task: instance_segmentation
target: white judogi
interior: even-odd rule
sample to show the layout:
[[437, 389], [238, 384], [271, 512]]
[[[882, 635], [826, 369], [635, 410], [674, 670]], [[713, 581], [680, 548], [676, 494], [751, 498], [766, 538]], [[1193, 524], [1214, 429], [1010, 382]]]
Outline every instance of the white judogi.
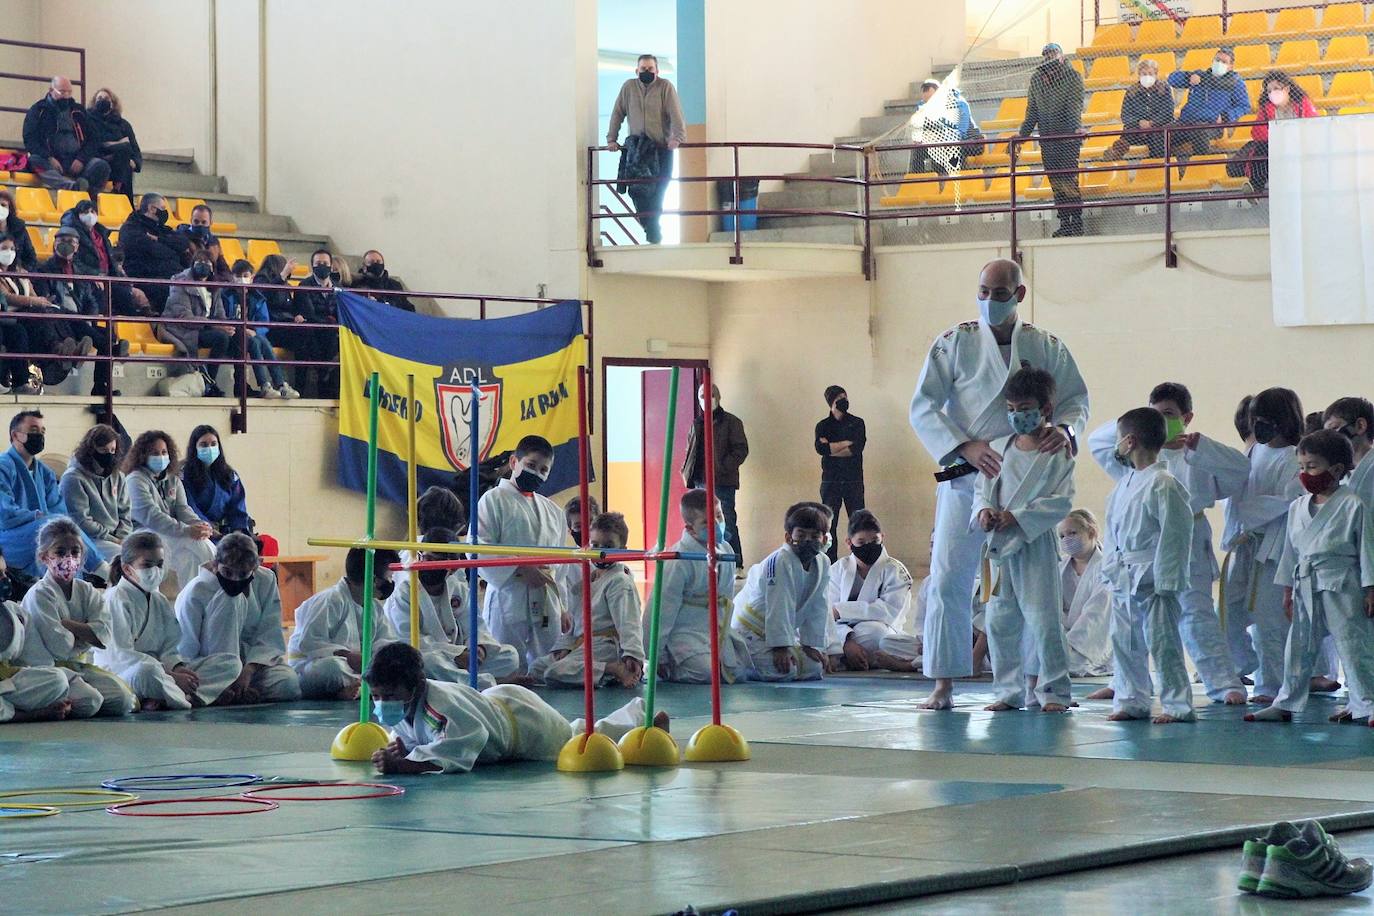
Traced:
[[[1220, 703], [1228, 692], [1245, 690], [1221, 628], [1212, 592], [1220, 571], [1213, 550], [1211, 526], [1205, 512], [1219, 500], [1236, 496], [1243, 490], [1249, 471], [1249, 462], [1244, 453], [1201, 435], [1196, 448], [1162, 449], [1159, 459], [1187, 491], [1194, 524], [1189, 571], [1189, 585], [1179, 597], [1181, 609], [1180, 634], [1187, 654], [1195, 664], [1210, 698]], [[1095, 460], [1113, 480], [1119, 480], [1128, 470], [1113, 458], [1117, 440], [1117, 425], [1113, 422], [1096, 429], [1089, 438], [1089, 447]]]
[[1061, 560], [1061, 584], [1070, 675], [1076, 677], [1084, 677], [1108, 675], [1112, 674], [1112, 651], [1110, 634], [1111, 600], [1109, 589], [1101, 574], [1102, 554], [1099, 547], [1088, 562], [1081, 576], [1074, 571], [1071, 557]]
[[[605, 674], [606, 663], [619, 661], [628, 656], [643, 662], [645, 658], [642, 629], [642, 602], [631, 572], [624, 564], [618, 563], [608, 569], [598, 571], [592, 582], [592, 633], [593, 683], [599, 686]], [[556, 660], [552, 655], [540, 656], [530, 668], [531, 675], [553, 687], [582, 687], [584, 680], [583, 622], [580, 614], [574, 616], [573, 629], [555, 642], [555, 651], [567, 649], [568, 655]], [[578, 592], [580, 605], [581, 567], [577, 565], [578, 573], [570, 586]]]
[[1365, 454], [1365, 460], [1360, 460], [1356, 465], [1345, 482], [1346, 486], [1359, 497], [1365, 501], [1366, 505], [1374, 506], [1374, 459], [1374, 451]]
[[1145, 718], [1150, 714], [1153, 691], [1149, 663], [1152, 656], [1159, 675], [1161, 705], [1166, 714], [1185, 720], [1193, 717], [1191, 693], [1178, 626], [1180, 612], [1178, 595], [1187, 587], [1193, 524], [1186, 491], [1161, 461], [1142, 470], [1128, 469], [1108, 498], [1102, 572], [1112, 592], [1112, 621], [1114, 710]]
[[[711, 682], [708, 594], [708, 569], [705, 561], [677, 560], [665, 562], [660, 602], [659, 641], [659, 667], [663, 681], [702, 684]], [[729, 626], [733, 606], [733, 584], [736, 565], [729, 545], [718, 545], [716, 611], [722, 683], [732, 682], [748, 669], [747, 650], [743, 641]], [[704, 553], [705, 547], [689, 530], [670, 550], [682, 553]], [[643, 632], [647, 641], [650, 630], [651, 606], [645, 610]]]
[[916, 660], [920, 651], [920, 640], [897, 628], [911, 609], [913, 581], [907, 568], [884, 549], [862, 579], [857, 596], [851, 601], [858, 572], [858, 560], [850, 553], [830, 566], [827, 599], [831, 608], [839, 614], [839, 619], [829, 614], [827, 622], [827, 654], [841, 655], [845, 643], [851, 636], [867, 653], [881, 651], [906, 660]]
[[1345, 672], [1349, 696], [1347, 708], [1357, 718], [1366, 719], [1374, 714], [1374, 622], [1364, 615], [1364, 588], [1374, 586], [1374, 511], [1348, 487], [1342, 486], [1323, 504], [1314, 507], [1310, 493], [1293, 502], [1289, 510], [1285, 545], [1278, 565], [1277, 584], [1293, 589], [1293, 617], [1286, 647], [1283, 684], [1272, 705], [1290, 712], [1300, 712], [1306, 705], [1314, 663], [1319, 652], [1321, 638], [1329, 631], [1335, 642]]
[[[972, 440], [991, 441], [1011, 434], [1002, 392], [1010, 372], [1026, 367], [1043, 368], [1055, 378], [1057, 398], [1053, 423], [1067, 425], [1081, 437], [1088, 414], [1088, 396], [1084, 381], [1067, 347], [1052, 334], [1017, 320], [1009, 347], [1003, 352], [989, 327], [980, 321], [965, 322], [945, 332], [930, 348], [911, 402], [910, 421], [922, 443], [940, 466], [954, 463], [959, 446]], [[923, 636], [923, 674], [935, 678], [968, 676], [972, 673], [971, 599], [984, 534], [969, 525], [974, 489], [973, 475], [938, 484], [931, 566], [933, 585]]]
[[187, 709], [193, 705], [169, 673], [180, 665], [190, 667], [200, 679], [196, 694], [206, 704], [213, 702], [242, 671], [237, 656], [226, 653], [208, 656], [193, 663], [183, 658], [178, 651], [181, 632], [172, 604], [159, 591], [145, 592], [128, 578], [121, 578], [116, 585], [106, 590], [104, 597], [106, 611], [112, 623], [113, 637], [104, 650], [95, 650], [94, 659], [96, 663], [111, 670], [128, 683], [140, 700], [157, 700], [168, 708]]
[[[746, 677], [753, 680], [782, 681], [820, 679], [823, 675], [823, 665], [805, 654], [801, 648], [809, 647], [823, 653], [826, 648], [826, 621], [830, 615], [827, 593], [829, 578], [829, 562], [824, 553], [819, 554], [807, 570], [790, 547], [783, 546], [751, 568], [744, 587], [735, 598], [731, 626], [744, 640], [752, 664]], [[784, 673], [775, 668], [771, 652], [775, 648], [789, 648], [793, 656], [791, 669]]]
[[1221, 545], [1226, 554], [1220, 577], [1220, 592], [1218, 604], [1225, 613], [1223, 628], [1233, 662], [1242, 677], [1252, 675], [1258, 666], [1258, 659], [1254, 649], [1253, 628], [1249, 608], [1250, 596], [1256, 577], [1254, 562], [1255, 540], [1244, 533], [1237, 508], [1238, 500], [1234, 496], [1224, 500], [1224, 519]]
[[[467, 773], [476, 765], [512, 760], [552, 761], [574, 733], [585, 727], [585, 720], [570, 722], [530, 690], [513, 684], [499, 685], [478, 691], [465, 684], [426, 680], [423, 694], [415, 699], [405, 719], [394, 728], [394, 734], [408, 750], [407, 759], [438, 764], [444, 773]], [[616, 741], [644, 721], [643, 699], [637, 698], [596, 723], [594, 729]]]
[[[1230, 534], [1232, 545], [1248, 537], [1251, 557], [1233, 604], [1229, 582], [1227, 632], [1236, 653], [1235, 644], [1249, 626], [1254, 625], [1254, 648], [1258, 662], [1254, 677], [1253, 695], [1275, 697], [1281, 686], [1285, 646], [1290, 625], [1282, 608], [1282, 589], [1275, 583], [1279, 561], [1285, 541], [1288, 507], [1304, 492], [1299, 481], [1295, 446], [1276, 448], [1255, 443], [1250, 452], [1250, 470], [1247, 482], [1241, 493], [1231, 499], [1228, 508], [1234, 515], [1236, 534]], [[1234, 555], [1231, 561], [1234, 569], [1238, 558]]]
[[[449, 574], [444, 580], [444, 591], [439, 595], [430, 595], [422, 586], [418, 589], [420, 604], [420, 652], [424, 656], [427, 676], [442, 681], [468, 683], [470, 670], [457, 664], [455, 659], [468, 649], [468, 613], [464, 602], [468, 593], [466, 582]], [[479, 680], [485, 675], [493, 679], [507, 676], [518, 670], [520, 658], [516, 648], [497, 641], [479, 616], [477, 635], [478, 645], [484, 649], [484, 657], [478, 668]], [[410, 586], [408, 579], [402, 579], [384, 604], [384, 613], [390, 628], [399, 640], [409, 642], [411, 637]], [[455, 614], [455, 605], [463, 610]]]
[[[522, 669], [550, 651], [561, 632], [561, 603], [556, 585], [531, 588], [514, 575], [518, 567], [482, 567], [478, 572], [488, 584], [484, 609], [485, 618], [497, 642], [514, 646], [520, 656]], [[523, 494], [510, 479], [502, 479], [496, 487], [483, 494], [478, 505], [479, 539], [480, 543], [554, 547], [565, 546], [565, 514], [555, 503], [540, 494]]]
[[36, 667], [22, 667], [11, 662], [21, 656], [25, 633], [25, 616], [19, 605], [11, 601], [2, 601], [0, 605], [0, 724], [13, 720], [17, 713], [34, 713], [47, 708], [67, 697], [69, 692], [69, 672], [52, 666]]
[[[308, 699], [332, 699], [346, 689], [361, 684], [361, 674], [352, 670], [347, 660], [337, 652], [362, 652], [362, 606], [354, 599], [346, 578], [341, 578], [335, 585], [310, 597], [296, 609], [295, 628], [288, 643], [287, 660], [298, 675], [303, 696]], [[372, 656], [380, 647], [399, 639], [384, 612], [382, 601], [374, 599], [373, 608]]]
[[215, 573], [205, 568], [178, 594], [175, 607], [181, 633], [178, 651], [191, 664], [215, 655], [232, 654], [243, 665], [260, 664], [249, 683], [263, 702], [282, 702], [300, 699], [301, 692], [298, 674], [285, 662], [286, 648], [282, 630], [280, 597], [275, 576], [271, 570], [260, 567], [254, 571], [252, 583], [246, 591], [236, 596], [229, 596], [220, 587]]
[[88, 624], [99, 641], [108, 647], [113, 639], [112, 625], [99, 591], [80, 577], [72, 581], [72, 597], [68, 599], [51, 573], [47, 573], [24, 597], [22, 607], [27, 618], [25, 641], [19, 657], [21, 665], [42, 667], [55, 665], [72, 671], [77, 677], [69, 680], [69, 697], [73, 702], [72, 716], [78, 715], [77, 708], [87, 709], [92, 698], [89, 691], [99, 694], [97, 705], [88, 715], [127, 715], [137, 709], [137, 699], [127, 683], [111, 672], [91, 663], [89, 653], [93, 646], [78, 640], [60, 621], [67, 619]]
[[1072, 700], [1068, 669], [1067, 645], [1062, 624], [1062, 595], [1057, 571], [1059, 559], [1056, 527], [1073, 507], [1073, 460], [1060, 451], [1053, 453], [1021, 450], [1012, 436], [993, 444], [1003, 456], [1000, 473], [995, 479], [980, 475], [969, 524], [976, 527], [978, 514], [984, 509], [1011, 511], [1017, 522], [1010, 528], [985, 533], [985, 551], [993, 581], [986, 615], [986, 627], [997, 701], [1019, 708], [1026, 704], [1023, 652], [1034, 655], [1039, 680], [1034, 692], [1041, 705], [1054, 702], [1067, 706]]

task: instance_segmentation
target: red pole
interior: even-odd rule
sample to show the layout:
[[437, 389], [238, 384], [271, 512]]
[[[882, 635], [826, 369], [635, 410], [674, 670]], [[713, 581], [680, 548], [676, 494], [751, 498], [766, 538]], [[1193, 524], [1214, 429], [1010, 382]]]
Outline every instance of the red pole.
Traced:
[[[714, 461], [714, 441], [712, 395], [713, 391], [711, 370], [708, 365], [703, 371], [702, 387], [705, 401], [703, 424], [703, 466], [709, 524], [707, 544], [708, 606], [711, 663], [712, 667], [711, 687], [712, 721], [714, 725], [721, 725], [721, 700], [719, 630], [719, 614], [716, 604], [718, 592], [717, 550], [715, 516], [716, 495]], [[743, 558], [736, 558], [736, 563], [741, 563]]]
[[[410, 563], [398, 562], [388, 565], [389, 571], [434, 570], [438, 569], [447, 570], [477, 567], [513, 567], [543, 565], [569, 565], [581, 563], [583, 559], [572, 557], [508, 557], [419, 561]], [[667, 561], [681, 559], [681, 554], [673, 550], [660, 553], [635, 551], [628, 553], [615, 552], [606, 554], [606, 559], [622, 562], [648, 562], [660, 560]]]
[[[595, 715], [592, 637], [592, 614], [591, 563], [587, 560], [581, 560], [582, 584], [582, 644], [584, 659], [584, 683], [586, 734], [590, 737], [594, 732]], [[588, 473], [589, 454], [588, 428], [586, 407], [587, 367], [579, 367], [577, 380], [578, 396], [576, 403], [579, 430], [578, 447], [580, 514], [583, 548], [590, 542], [590, 530]]]

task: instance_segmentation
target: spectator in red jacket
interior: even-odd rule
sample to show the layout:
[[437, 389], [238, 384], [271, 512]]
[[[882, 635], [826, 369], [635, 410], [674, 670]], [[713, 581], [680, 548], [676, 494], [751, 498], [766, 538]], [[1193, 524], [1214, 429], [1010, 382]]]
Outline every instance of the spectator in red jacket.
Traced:
[[1320, 113], [1309, 95], [1288, 74], [1273, 70], [1265, 77], [1262, 95], [1257, 106], [1256, 119], [1265, 122], [1252, 127], [1253, 146], [1248, 144], [1250, 182], [1256, 191], [1264, 191], [1267, 186], [1268, 171], [1269, 121], [1286, 119], [1318, 117]]

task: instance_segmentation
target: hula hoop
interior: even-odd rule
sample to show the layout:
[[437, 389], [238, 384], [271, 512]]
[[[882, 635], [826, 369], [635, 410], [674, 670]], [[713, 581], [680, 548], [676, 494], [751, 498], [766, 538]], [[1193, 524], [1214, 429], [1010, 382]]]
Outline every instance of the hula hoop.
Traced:
[[315, 802], [356, 800], [404, 795], [405, 791], [401, 786], [368, 782], [344, 782], [327, 784], [330, 789], [351, 787], [370, 788], [381, 790], [365, 794], [318, 796], [293, 796], [276, 794], [282, 791], [321, 787], [320, 784], [307, 783], [257, 787], [241, 794], [241, 798], [258, 800], [262, 799], [264, 793], [271, 793], [270, 799], [283, 802]]
[[[196, 791], [208, 789], [231, 788], [254, 784], [260, 780], [260, 776], [253, 774], [173, 774], [175, 775], [117, 777], [100, 783], [106, 789], [126, 791], [132, 789], [142, 792]], [[179, 783], [189, 780], [221, 780], [218, 784], [207, 785], [202, 783], [162, 786], [153, 783]]]
[[54, 806], [19, 804], [0, 805], [0, 819], [12, 819], [35, 818], [52, 816], [59, 813], [59, 809]]
[[19, 790], [0, 792], [0, 799], [38, 796], [67, 795], [84, 797], [95, 796], [99, 800], [89, 801], [49, 802], [39, 805], [0, 805], [0, 807], [14, 807], [23, 808], [32, 807], [64, 809], [73, 809], [93, 807], [101, 807], [114, 803], [130, 802], [139, 798], [135, 794], [123, 791], [111, 791], [104, 789], [64, 788], [43, 788], [37, 789]]
[[[104, 810], [113, 815], [140, 817], [182, 817], [229, 816], [258, 813], [275, 810], [279, 807], [275, 802], [262, 799], [250, 799], [239, 796], [228, 797], [199, 797], [134, 801], [110, 806]], [[127, 809], [155, 806], [192, 804], [193, 803], [217, 803], [229, 805], [243, 805], [250, 806], [243, 810], [228, 810], [197, 812], [135, 812]]]

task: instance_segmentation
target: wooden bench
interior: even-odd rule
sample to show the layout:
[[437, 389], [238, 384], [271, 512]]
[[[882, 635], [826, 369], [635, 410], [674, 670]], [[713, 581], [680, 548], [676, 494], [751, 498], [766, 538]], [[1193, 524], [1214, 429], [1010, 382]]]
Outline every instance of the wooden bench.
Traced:
[[281, 601], [283, 627], [295, 627], [295, 610], [317, 591], [316, 565], [328, 558], [323, 555], [299, 555], [295, 556], [268, 556], [262, 558], [262, 566], [276, 569]]

